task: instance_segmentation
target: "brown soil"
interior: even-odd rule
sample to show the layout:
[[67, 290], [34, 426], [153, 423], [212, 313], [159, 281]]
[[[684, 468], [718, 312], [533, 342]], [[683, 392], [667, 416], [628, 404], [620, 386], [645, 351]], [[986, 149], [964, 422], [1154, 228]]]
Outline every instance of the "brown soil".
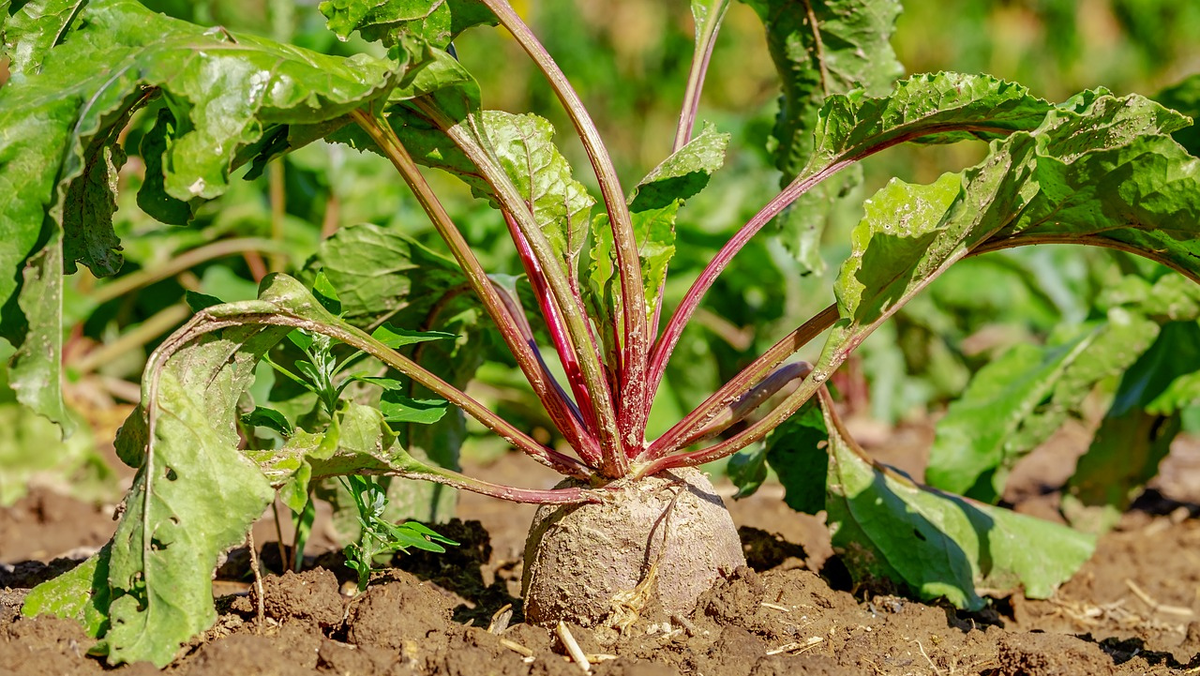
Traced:
[[[1200, 464], [1200, 444], [1179, 442], [1156, 485], [1100, 544], [1096, 556], [1050, 600], [998, 599], [983, 613], [966, 613], [897, 596], [852, 591], [819, 520], [790, 513], [772, 486], [730, 507], [741, 533], [749, 566], [734, 571], [703, 595], [695, 613], [652, 623], [644, 618], [623, 633], [567, 626], [598, 676], [832, 674], [1062, 674], [1067, 675], [1200, 673], [1200, 530], [1196, 465]], [[464, 544], [443, 555], [419, 554], [397, 560], [401, 567], [378, 575], [365, 595], [348, 596], [350, 573], [333, 553], [317, 558], [314, 570], [264, 579], [263, 618], [257, 618], [257, 598], [248, 582], [245, 552], [233, 552], [220, 573], [233, 581], [221, 587], [219, 624], [184, 650], [168, 671], [180, 674], [355, 674], [402, 674], [552, 676], [582, 673], [555, 632], [520, 623], [521, 549], [533, 509], [468, 496], [461, 502], [464, 519], [438, 528]], [[37, 491], [9, 510], [0, 510], [0, 562], [0, 627], [0, 674], [98, 674], [108, 670], [86, 654], [89, 642], [72, 622], [18, 617], [22, 588], [61, 571], [104, 540], [113, 527], [110, 512]], [[1048, 452], [1032, 456], [1013, 495], [1021, 510], [1052, 516], [1056, 496], [1039, 481], [1059, 479], [1054, 470], [1079, 447], [1067, 434]], [[530, 485], [553, 477], [534, 474], [526, 460], [503, 461], [488, 470], [488, 478]], [[278, 567], [278, 547], [262, 545], [264, 565]], [[120, 674], [156, 674], [148, 664], [117, 668]], [[904, 454], [909, 472], [924, 469], [918, 452]], [[928, 443], [924, 431], [913, 431], [912, 449]], [[508, 621], [502, 609], [511, 603], [515, 615]]]

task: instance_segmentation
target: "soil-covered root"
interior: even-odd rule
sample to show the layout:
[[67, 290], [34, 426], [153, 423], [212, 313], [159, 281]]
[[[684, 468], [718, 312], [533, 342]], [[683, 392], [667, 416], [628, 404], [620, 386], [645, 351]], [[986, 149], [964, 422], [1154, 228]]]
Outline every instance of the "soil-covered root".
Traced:
[[[643, 609], [657, 607], [668, 617], [691, 613], [699, 596], [724, 575], [745, 564], [742, 547], [730, 515], [706, 476], [696, 469], [684, 468], [661, 473], [621, 488], [602, 503], [566, 506], [544, 506], [537, 511], [526, 544], [523, 582], [526, 620], [543, 625], [563, 620], [585, 626], [631, 623]], [[576, 485], [573, 480], [559, 485]]]

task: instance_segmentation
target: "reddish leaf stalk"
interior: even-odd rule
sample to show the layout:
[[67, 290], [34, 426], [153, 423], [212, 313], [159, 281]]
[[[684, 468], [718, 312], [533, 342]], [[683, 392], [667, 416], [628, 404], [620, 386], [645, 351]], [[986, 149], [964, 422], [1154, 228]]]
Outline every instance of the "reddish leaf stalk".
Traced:
[[672, 152], [677, 151], [690, 141], [698, 111], [701, 94], [718, 33], [729, 5], [729, 0], [717, 0], [718, 4], [714, 16], [710, 18], [705, 31], [696, 35], [696, 48], [690, 70]]
[[[603, 458], [598, 441], [585, 430], [581, 412], [567, 396], [556, 379], [552, 378], [540, 352], [537, 348], [532, 329], [527, 320], [518, 298], [511, 297], [507, 290], [497, 286], [496, 290], [509, 308], [509, 312], [517, 321], [518, 326], [525, 340], [531, 347], [549, 381], [555, 389], [558, 395], [568, 407], [572, 417], [573, 428], [571, 432], [560, 430], [572, 445], [583, 460], [590, 466], [598, 466]], [[578, 444], [572, 443], [572, 434], [578, 440]]]
[[584, 379], [569, 336], [563, 324], [561, 316], [550, 295], [543, 272], [527, 241], [510, 215], [505, 213], [505, 220], [527, 276], [533, 288], [544, 319], [576, 400], [583, 413], [585, 426], [594, 434], [597, 427], [593, 411], [594, 405]]
[[442, 130], [479, 169], [485, 181], [491, 186], [502, 209], [514, 219], [540, 264], [544, 275], [575, 349], [581, 372], [592, 394], [599, 443], [604, 453], [599, 471], [608, 478], [620, 478], [628, 472], [629, 460], [624, 451], [618, 430], [615, 400], [610, 389], [595, 340], [592, 336], [583, 302], [561, 268], [556, 254], [534, 219], [527, 205], [492, 153], [473, 139], [465, 124], [456, 123], [427, 102], [418, 99], [413, 102], [425, 116]]
[[736, 423], [741, 421], [788, 385], [808, 375], [812, 370], [811, 365], [804, 362], [796, 362], [779, 367], [769, 375], [760, 383], [729, 403], [703, 425], [688, 435], [679, 443], [679, 447], [685, 447], [704, 439], [719, 434]]
[[623, 313], [622, 365], [618, 377], [621, 387], [617, 394], [618, 426], [624, 451], [617, 463], [626, 467], [628, 456], [640, 453], [644, 445], [644, 424], [651, 398], [646, 386], [646, 366], [652, 338], [649, 332], [641, 266], [630, 214], [614, 165], [591, 117], [562, 71], [533, 33], [505, 0], [483, 0], [541, 70], [567, 112], [588, 155], [599, 184], [612, 229], [617, 272], [619, 276]]
[[576, 448], [584, 448], [588, 434], [570, 414], [565, 398], [560, 395], [561, 390], [549, 384], [550, 377], [530, 346], [520, 334], [512, 317], [465, 240], [420, 172], [412, 158], [386, 122], [381, 122], [364, 110], [352, 112], [352, 117], [376, 143], [393, 164], [409, 186], [444, 240], [495, 324], [526, 378], [553, 421]]
[[812, 175], [798, 177], [766, 205], [727, 242], [703, 270], [672, 315], [652, 352], [647, 376], [649, 381], [649, 394], [652, 401], [664, 375], [667, 361], [677, 344], [687, 323], [698, 307], [704, 295], [738, 252], [773, 218], [810, 189], [849, 164], [851, 160], [843, 159]]
[[789, 205], [816, 185], [844, 168], [869, 156], [895, 146], [921, 137], [952, 131], [969, 131], [993, 133], [1011, 133], [1012, 130], [983, 124], [965, 124], [952, 123], [913, 128], [900, 127], [887, 134], [865, 140], [856, 146], [846, 149], [836, 158], [814, 173], [802, 172], [766, 205], [727, 242], [691, 286], [669, 321], [662, 335], [654, 346], [650, 359], [648, 377], [650, 402], [662, 381], [667, 361], [678, 342], [684, 328], [705, 294], [734, 257], [762, 227]]
[[690, 413], [651, 444], [644, 455], [644, 459], [653, 460], [682, 449], [690, 444], [686, 439], [694, 434], [695, 430], [705, 425], [723, 409], [743, 393], [768, 376], [770, 372], [832, 325], [839, 318], [836, 305], [831, 304], [771, 347], [710, 396]]

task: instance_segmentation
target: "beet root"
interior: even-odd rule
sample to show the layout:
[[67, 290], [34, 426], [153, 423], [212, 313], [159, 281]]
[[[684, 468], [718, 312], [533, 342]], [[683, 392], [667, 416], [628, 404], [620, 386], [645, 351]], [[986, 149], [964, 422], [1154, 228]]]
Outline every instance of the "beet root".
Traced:
[[[602, 503], [564, 506], [545, 505], [537, 511], [526, 544], [523, 582], [526, 621], [543, 624], [564, 620], [587, 626], [628, 621], [631, 608], [635, 616], [639, 607], [657, 604], [667, 616], [691, 613], [699, 596], [724, 575], [745, 564], [741, 543], [731, 517], [706, 476], [692, 467], [670, 470], [623, 487]], [[573, 479], [559, 485], [579, 485]]]

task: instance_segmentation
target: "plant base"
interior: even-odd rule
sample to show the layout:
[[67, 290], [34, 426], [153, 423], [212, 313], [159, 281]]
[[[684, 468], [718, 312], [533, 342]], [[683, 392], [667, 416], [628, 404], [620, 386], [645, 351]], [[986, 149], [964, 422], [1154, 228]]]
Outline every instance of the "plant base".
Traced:
[[[691, 613], [699, 596], [722, 576], [745, 564], [741, 543], [731, 517], [706, 476], [693, 468], [682, 468], [646, 478], [620, 490], [603, 503], [565, 506], [544, 506], [537, 511], [526, 544], [523, 583], [526, 620], [532, 623], [547, 624], [565, 620], [587, 626], [632, 623], [642, 609], [657, 605], [666, 615]], [[579, 485], [573, 479], [559, 486]]]

